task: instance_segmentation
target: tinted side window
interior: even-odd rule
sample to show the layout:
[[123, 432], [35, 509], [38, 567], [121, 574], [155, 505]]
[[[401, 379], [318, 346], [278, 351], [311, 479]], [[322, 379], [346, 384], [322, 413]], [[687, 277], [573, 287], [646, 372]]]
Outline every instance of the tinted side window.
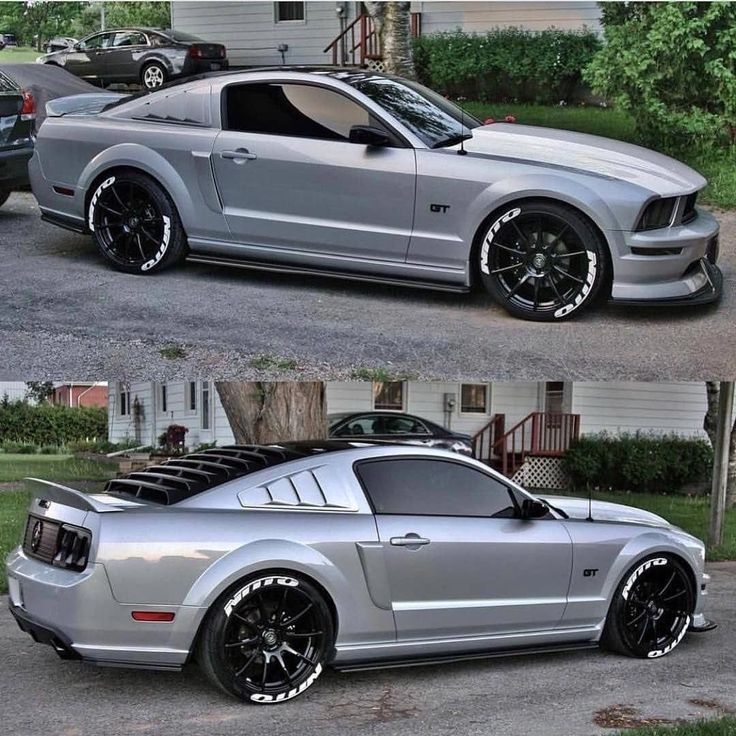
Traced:
[[351, 126], [375, 124], [366, 110], [342, 94], [317, 86], [292, 84], [264, 83], [260, 84], [232, 85], [225, 88], [227, 125], [228, 130], [278, 135], [346, 141]]
[[138, 32], [118, 32], [114, 34], [113, 46], [116, 47], [147, 45], [146, 37], [142, 34]]
[[505, 485], [484, 473], [473, 468], [456, 462], [430, 459], [413, 459], [366, 461], [356, 466], [356, 472], [374, 507], [376, 514], [448, 516], [499, 517], [512, 517], [517, 514], [509, 491]]

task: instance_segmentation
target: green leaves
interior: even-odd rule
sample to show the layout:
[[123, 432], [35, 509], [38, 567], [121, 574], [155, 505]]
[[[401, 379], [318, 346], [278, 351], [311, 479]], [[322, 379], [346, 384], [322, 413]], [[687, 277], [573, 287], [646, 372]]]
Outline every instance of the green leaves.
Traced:
[[632, 2], [604, 4], [603, 17], [605, 45], [583, 72], [583, 78], [599, 94], [603, 95], [635, 116], [638, 133], [644, 143], [672, 153], [731, 146], [733, 142], [732, 130], [736, 119], [736, 5], [726, 2], [682, 3]]
[[481, 36], [462, 32], [433, 34], [414, 39], [414, 59], [419, 79], [429, 86], [454, 96], [463, 95], [481, 100], [504, 101], [510, 100], [555, 104], [563, 100], [568, 101], [574, 96], [581, 79], [581, 70], [589, 63], [601, 44], [596, 34], [588, 31], [565, 31], [550, 29], [538, 33], [516, 28], [495, 29]]

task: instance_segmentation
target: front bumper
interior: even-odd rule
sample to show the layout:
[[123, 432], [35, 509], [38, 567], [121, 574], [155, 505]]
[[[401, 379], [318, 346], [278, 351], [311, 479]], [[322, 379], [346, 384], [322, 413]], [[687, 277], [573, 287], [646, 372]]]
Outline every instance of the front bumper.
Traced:
[[33, 144], [28, 144], [4, 150], [0, 150], [0, 188], [5, 189], [12, 189], [29, 185], [28, 163], [33, 153]]
[[698, 217], [685, 225], [644, 232], [608, 231], [608, 236], [613, 264], [613, 280], [611, 300], [617, 303], [646, 306], [651, 305], [674, 306], [703, 304], [717, 301], [722, 293], [723, 278], [717, 263], [719, 252], [719, 225], [715, 217], [707, 211], [698, 210]]

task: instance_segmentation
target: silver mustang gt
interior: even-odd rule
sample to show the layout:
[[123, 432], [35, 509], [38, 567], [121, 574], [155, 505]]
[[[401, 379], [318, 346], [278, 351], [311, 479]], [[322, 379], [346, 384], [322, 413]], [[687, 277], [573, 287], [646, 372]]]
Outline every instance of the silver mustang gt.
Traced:
[[707, 582], [703, 543], [651, 513], [624, 506], [565, 498], [538, 499], [479, 462], [448, 451], [405, 445], [331, 441], [219, 448], [177, 458], [109, 482], [103, 495], [90, 495], [42, 481], [30, 509], [22, 545], [7, 560], [11, 609], [21, 628], [38, 641], [50, 643], [61, 656], [120, 666], [179, 669], [194, 656], [213, 683], [232, 695], [257, 703], [281, 703], [306, 691], [327, 665], [344, 670], [605, 645], [630, 656], [652, 658], [668, 654], [689, 631], [714, 628], [703, 614]]
[[281, 68], [206, 76], [133, 97], [110, 94], [79, 95], [50, 102], [30, 166], [32, 186], [45, 220], [92, 235], [103, 256], [116, 268], [130, 273], [154, 273], [187, 257], [202, 262], [334, 276], [463, 292], [480, 283], [514, 316], [537, 320], [560, 320], [582, 311], [600, 297], [628, 303], [681, 305], [714, 301], [720, 296], [722, 277], [717, 267], [718, 223], [695, 203], [706, 182], [697, 172], [673, 159], [633, 145], [577, 133], [509, 124], [484, 125], [445, 99], [417, 83], [364, 71]]

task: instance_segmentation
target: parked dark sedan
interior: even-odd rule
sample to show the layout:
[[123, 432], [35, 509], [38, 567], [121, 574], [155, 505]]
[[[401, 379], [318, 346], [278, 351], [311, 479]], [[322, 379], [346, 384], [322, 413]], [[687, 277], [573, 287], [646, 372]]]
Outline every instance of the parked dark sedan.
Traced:
[[347, 439], [398, 440], [450, 450], [472, 457], [472, 447], [470, 435], [451, 431], [426, 419], [403, 413], [388, 411], [373, 411], [360, 413], [337, 413], [328, 415], [329, 437], [334, 438]]
[[165, 31], [141, 28], [132, 28], [107, 31], [93, 34], [84, 38], [69, 48], [39, 57], [39, 63], [60, 65], [80, 78], [104, 86], [113, 83], [140, 84], [149, 89], [156, 89], [172, 78], [189, 76], [198, 73], [223, 70], [228, 68], [226, 49], [223, 45], [206, 42], [195, 36], [171, 30]]
[[13, 189], [22, 186], [27, 186], [29, 182], [27, 164], [33, 152], [33, 137], [36, 106], [33, 95], [28, 91], [23, 89], [8, 75], [0, 70], [0, 207], [4, 204]]

